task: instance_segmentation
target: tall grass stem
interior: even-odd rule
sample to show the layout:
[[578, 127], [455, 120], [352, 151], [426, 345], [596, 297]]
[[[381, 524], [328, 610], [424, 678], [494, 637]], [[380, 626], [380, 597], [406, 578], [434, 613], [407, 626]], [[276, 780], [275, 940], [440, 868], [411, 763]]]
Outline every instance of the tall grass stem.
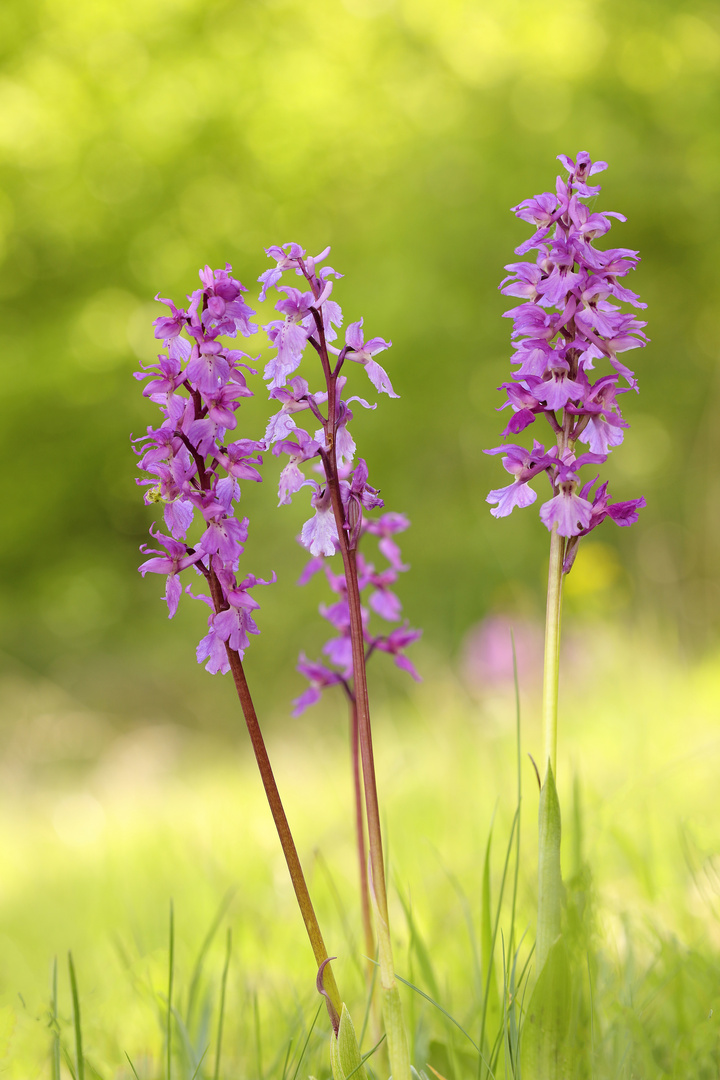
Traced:
[[76, 1080], [84, 1080], [85, 1075], [80, 1006], [76, 975], [72, 954], [68, 951], [68, 967], [73, 1009], [73, 1021], [75, 1040], [75, 1046]]
[[174, 905], [171, 899], [169, 913], [169, 947], [168, 970], [167, 1008], [166, 1021], [166, 1080], [171, 1080], [172, 1058], [172, 1007], [174, 972]]
[[232, 949], [232, 932], [229, 927], [227, 931], [225, 961], [221, 981], [219, 1011], [216, 1044], [215, 1062], [213, 1076], [213, 1080], [218, 1080], [219, 1074], [221, 1056], [227, 980]]
[[53, 1035], [52, 1039], [51, 1062], [51, 1076], [52, 1080], [61, 1080], [60, 1068], [61, 1054], [58, 1013], [57, 957], [54, 957], [53, 961], [51, 981], [51, 1024]]

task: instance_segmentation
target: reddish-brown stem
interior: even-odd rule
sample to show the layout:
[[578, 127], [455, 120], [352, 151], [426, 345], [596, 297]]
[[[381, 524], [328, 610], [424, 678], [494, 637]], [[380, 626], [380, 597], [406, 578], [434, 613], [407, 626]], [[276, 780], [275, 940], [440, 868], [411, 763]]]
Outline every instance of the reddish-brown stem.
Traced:
[[[336, 1035], [339, 1028], [342, 1001], [329, 961], [329, 957], [309, 893], [302, 868], [276, 782], [239, 653], [225, 642], [226, 652], [258, 767], [300, 910], [313, 951], [318, 970], [318, 988], [325, 998], [329, 1015]], [[208, 581], [215, 613], [228, 609], [221, 586], [212, 564], [212, 558], [208, 557], [207, 567], [201, 562], [197, 565]], [[210, 490], [210, 480], [202, 456], [182, 432], [177, 432], [193, 456], [197, 467], [201, 490]], [[201, 395], [186, 381], [185, 384], [193, 400], [196, 420], [204, 414]]]
[[350, 548], [337, 470], [335, 445], [336, 409], [336, 376], [331, 372], [321, 313], [313, 309], [319, 344], [318, 352], [321, 360], [328, 393], [327, 443], [322, 457], [331, 499], [346, 583], [352, 650], [355, 705], [357, 713], [359, 743], [365, 799], [373, 890], [380, 917], [387, 927], [388, 915], [385, 873], [368, 695], [361, 605], [356, 564], [356, 552]]
[[[342, 1002], [329, 960], [329, 955], [325, 945], [274, 775], [240, 657], [226, 642], [226, 652], [258, 767], [298, 903], [318, 968], [322, 968], [322, 984], [329, 1015], [336, 1035], [339, 1027]], [[207, 575], [214, 607], [217, 613], [227, 608], [219, 581], [211, 566]]]
[[349, 715], [350, 723], [352, 763], [355, 801], [355, 817], [361, 904], [366, 954], [372, 964], [375, 952], [374, 936], [372, 927], [365, 832], [362, 781], [360, 759], [357, 709], [354, 700], [350, 703]]

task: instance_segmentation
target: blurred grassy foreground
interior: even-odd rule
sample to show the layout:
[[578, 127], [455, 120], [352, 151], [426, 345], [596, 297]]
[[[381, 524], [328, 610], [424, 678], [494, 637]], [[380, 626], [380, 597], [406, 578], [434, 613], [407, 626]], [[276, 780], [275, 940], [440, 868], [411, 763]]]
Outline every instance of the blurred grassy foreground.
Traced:
[[[226, 927], [232, 928], [234, 943], [228, 981], [222, 1076], [280, 1076], [290, 1036], [296, 1053], [317, 1006], [313, 966], [249, 749], [243, 738], [222, 743], [169, 726], [148, 727], [123, 736], [97, 734], [96, 718], [78, 709], [50, 682], [29, 694], [19, 675], [2, 686], [13, 705], [14, 743], [3, 767], [0, 813], [1, 1041], [3, 1075], [19, 1080], [50, 1075], [49, 986], [52, 957], [59, 956], [60, 1019], [64, 1042], [69, 1048], [71, 1008], [64, 956], [71, 947], [79, 978], [86, 1056], [102, 1077], [131, 1077], [125, 1051], [143, 1078], [161, 1075], [163, 1004], [167, 983], [169, 898], [175, 900], [175, 1001], [184, 1016], [196, 958], [224, 897], [227, 901], [194, 991], [192, 1063], [212, 1043], [200, 1075], [211, 1076]], [[568, 627], [559, 776], [565, 816], [564, 876], [591, 874], [595, 888], [592, 921], [597, 1076], [714, 1076], [720, 1035], [720, 868], [717, 863], [720, 676], [718, 657], [683, 667], [663, 646], [603, 623]], [[399, 707], [378, 710], [376, 720], [379, 779], [389, 841], [398, 972], [435, 995], [476, 1036], [478, 999], [466, 915], [478, 926], [483, 857], [494, 814], [493, 881], [495, 896], [515, 802], [514, 690], [506, 680], [478, 697], [450, 670], [438, 670]], [[269, 742], [287, 808], [344, 994], [360, 1023], [363, 1007], [346, 748], [337, 698], [316, 718]], [[533, 929], [537, 794], [532, 768], [524, 755], [520, 927]], [[452, 1072], [439, 1047], [453, 1032], [436, 1011], [407, 990], [406, 1005], [415, 1029], [415, 1061]], [[523, 752], [538, 753], [537, 695], [523, 690]], [[322, 1017], [301, 1072], [329, 1073]], [[411, 904], [416, 927], [429, 949], [434, 976], [410, 938], [397, 891]], [[580, 780], [583, 825], [571, 810], [573, 777]], [[177, 1037], [177, 1076], [192, 1076]], [[91, 759], [82, 764], [79, 748], [95, 731]]]

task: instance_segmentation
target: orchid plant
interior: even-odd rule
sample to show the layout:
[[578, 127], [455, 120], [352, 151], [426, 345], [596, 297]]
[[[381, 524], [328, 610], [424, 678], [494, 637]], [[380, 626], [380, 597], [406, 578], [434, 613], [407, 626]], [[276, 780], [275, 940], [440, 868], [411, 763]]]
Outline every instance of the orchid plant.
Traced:
[[[243, 285], [226, 270], [201, 270], [201, 288], [191, 294], [187, 310], [161, 299], [171, 313], [155, 320], [155, 334], [166, 347], [157, 364], [135, 375], [148, 381], [142, 392], [162, 410], [163, 422], [136, 441], [141, 469], [152, 478], [137, 481], [146, 488], [145, 503], [162, 505], [166, 533], [150, 528], [158, 549], [145, 546], [140, 572], [166, 576], [165, 598], [172, 618], [184, 593], [209, 605], [208, 632], [197, 646], [197, 658], [211, 673], [232, 672], [274, 820], [317, 964], [317, 988], [325, 997], [333, 1027], [333, 1071], [342, 1080], [348, 1061], [363, 1078], [352, 1024], [340, 997], [259, 726], [242, 664], [251, 634], [259, 633], [253, 616], [259, 605], [250, 590], [270, 582], [239, 570], [250, 523], [237, 515], [241, 480], [259, 481], [264, 450], [287, 459], [279, 478], [279, 502], [286, 505], [301, 488], [310, 487], [312, 513], [299, 538], [312, 557], [300, 580], [304, 584], [322, 569], [337, 601], [320, 609], [337, 633], [324, 648], [328, 663], [310, 662], [302, 653], [298, 667], [310, 687], [294, 702], [296, 715], [319, 699], [323, 687], [341, 684], [350, 706], [357, 835], [366, 948], [371, 959], [376, 954], [370, 912], [374, 906], [384, 1020], [391, 1068], [398, 1080], [411, 1080], [409, 1057], [393, 963], [365, 663], [374, 652], [386, 652], [416, 679], [418, 673], [403, 651], [421, 635], [401, 619], [401, 603], [391, 587], [405, 567], [394, 536], [410, 524], [401, 513], [370, 514], [384, 503], [369, 482], [366, 461], [355, 458], [356, 445], [348, 429], [354, 403], [375, 409], [361, 397], [343, 397], [347, 377], [340, 372], [347, 359], [363, 366], [375, 390], [396, 397], [387, 374], [374, 357], [391, 345], [380, 337], [365, 341], [361, 319], [347, 327], [344, 346], [333, 345], [343, 320], [340, 307], [331, 297], [336, 271], [321, 264], [330, 249], [313, 259], [295, 243], [266, 249], [276, 266], [261, 275], [260, 303], [274, 286], [282, 294], [275, 307], [283, 317], [264, 326], [274, 353], [264, 369], [272, 401], [279, 406], [261, 440], [234, 437], [241, 400], [252, 395], [245, 373], [256, 374], [247, 353], [229, 347], [219, 339], [257, 333]], [[296, 371], [309, 344], [319, 358], [324, 388], [315, 392]], [[387, 565], [378, 570], [357, 550], [362, 536], [373, 536]], [[179, 578], [187, 570], [206, 580], [207, 592], [196, 593]], [[384, 621], [402, 624], [387, 632], [370, 631], [370, 610]], [[306, 290], [278, 284], [287, 270], [303, 278]], [[313, 434], [297, 424], [302, 413], [321, 425]], [[314, 460], [318, 479], [308, 478], [299, 466]], [[340, 555], [343, 574], [333, 572], [331, 558]], [[365, 827], [368, 836], [369, 870], [366, 862]]]
[[[608, 518], [623, 528], [635, 523], [645, 498], [611, 503], [607, 482], [592, 474], [623, 441], [628, 424], [620, 410], [621, 395], [639, 388], [634, 374], [617, 355], [646, 344], [645, 322], [619, 304], [641, 309], [647, 306], [620, 281], [639, 263], [638, 252], [624, 248], [597, 249], [594, 242], [609, 232], [612, 217], [625, 222], [622, 213], [594, 211], [586, 204], [601, 192], [589, 179], [608, 165], [580, 151], [576, 160], [558, 155], [568, 175], [557, 178], [555, 191], [543, 193], [512, 208], [518, 217], [534, 226], [533, 235], [515, 250], [520, 257], [534, 251], [536, 260], [510, 263], [499, 289], [522, 302], [504, 314], [513, 320], [514, 373], [502, 387], [512, 414], [502, 436], [515, 438], [542, 417], [551, 429], [552, 446], [535, 439], [531, 448], [510, 442], [485, 452], [502, 456], [502, 464], [514, 479], [510, 485], [491, 491], [487, 498], [496, 517], [508, 516], [516, 506], [527, 507], [538, 499], [531, 482], [544, 474], [549, 483], [549, 498], [540, 506], [540, 518], [551, 533], [546, 617], [543, 701], [543, 746], [539, 827], [538, 922], [535, 961], [540, 978], [552, 949], [561, 937], [560, 810], [556, 792], [559, 658], [563, 577], [571, 571], [580, 541]], [[596, 363], [606, 367], [595, 379]], [[578, 442], [588, 447], [579, 453]]]
[[[296, 713], [319, 699], [321, 688], [338, 683], [343, 686], [350, 705], [357, 834], [365, 941], [369, 956], [375, 955], [369, 908], [374, 907], [383, 1011], [391, 1070], [398, 1080], [410, 1079], [410, 1063], [393, 960], [366, 669], [368, 656], [377, 649], [394, 655], [398, 665], [418, 677], [403, 650], [420, 636], [405, 624], [386, 634], [369, 633], [369, 609], [362, 603], [361, 593], [369, 588], [369, 608], [388, 622], [400, 621], [401, 604], [390, 588], [404, 567], [394, 535], [409, 525], [403, 515], [387, 513], [374, 520], [368, 515], [384, 506], [377, 489], [370, 485], [366, 460], [356, 457], [356, 444], [347, 427], [353, 416], [351, 403], [374, 409], [360, 396], [343, 397], [347, 378], [342, 372], [347, 360], [362, 365], [375, 390], [397, 398], [388, 375], [375, 358], [392, 344], [378, 337], [365, 341], [362, 319], [350, 324], [344, 332], [344, 345], [336, 344], [343, 319], [341, 308], [332, 297], [334, 279], [342, 276], [329, 265], [322, 265], [329, 248], [312, 258], [295, 242], [266, 249], [276, 265], [262, 274], [262, 301], [273, 286], [282, 295], [274, 307], [285, 317], [264, 327], [276, 351], [264, 370], [271, 398], [280, 402], [280, 410], [271, 418], [265, 436], [266, 444], [289, 459], [280, 474], [279, 501], [281, 505], [304, 487], [310, 488], [313, 514], [301, 529], [300, 541], [312, 558], [301, 578], [303, 584], [322, 567], [338, 601], [320, 610], [337, 633], [323, 649], [332, 666], [300, 658], [299, 670], [309, 679], [310, 687], [295, 703]], [[375, 534], [388, 566], [378, 574], [358, 550], [362, 535]], [[308, 344], [318, 357], [322, 387], [312, 391], [307, 380], [296, 374]], [[312, 435], [296, 424], [298, 414], [310, 415], [320, 426]], [[316, 459], [318, 479], [306, 477], [299, 465]], [[303, 288], [278, 283], [287, 271], [302, 279]], [[363, 815], [367, 823], [370, 881], [365, 870]], [[337, 576], [325, 560], [339, 554], [343, 573]]]
[[[166, 351], [158, 357], [158, 364], [135, 375], [148, 380], [142, 392], [161, 409], [162, 423], [137, 440], [140, 468], [152, 477], [137, 482], [146, 487], [145, 504], [161, 503], [166, 533], [150, 530], [159, 548], [142, 547], [149, 557], [139, 568], [144, 577], [147, 572], [166, 575], [165, 598], [173, 618], [183, 592], [209, 605], [208, 632], [197, 646], [197, 658], [212, 673], [232, 673], [265, 790], [318, 969], [323, 974], [323, 990], [335, 1034], [339, 1031], [342, 1003], [261, 732], [243, 664], [250, 635], [259, 633], [252, 614], [260, 606], [250, 592], [258, 584], [269, 584], [250, 573], [238, 580], [249, 523], [236, 515], [241, 480], [260, 481], [262, 441], [234, 438], [240, 401], [252, 395], [244, 372], [257, 373], [245, 363], [248, 354], [225, 346], [219, 338], [254, 335], [258, 328], [250, 320], [254, 313], [243, 300], [244, 286], [231, 276], [229, 264], [225, 270], [201, 270], [201, 288], [191, 293], [188, 309], [179, 309], [169, 300], [162, 300], [172, 314], [155, 319], [155, 336], [162, 340]], [[191, 583], [182, 588], [179, 574], [191, 568], [206, 582], [207, 592], [193, 594]], [[194, 529], [200, 533], [196, 541], [187, 538]]]

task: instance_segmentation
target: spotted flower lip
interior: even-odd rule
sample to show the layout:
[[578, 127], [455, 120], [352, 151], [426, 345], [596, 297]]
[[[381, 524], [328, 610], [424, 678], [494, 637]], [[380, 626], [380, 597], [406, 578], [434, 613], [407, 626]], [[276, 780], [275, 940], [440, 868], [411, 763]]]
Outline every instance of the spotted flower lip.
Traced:
[[[634, 372], [618, 359], [618, 354], [647, 345], [644, 321], [618, 305], [626, 303], [636, 310], [647, 306], [620, 282], [639, 262], [638, 252], [625, 248], [597, 249], [595, 241], [607, 235], [614, 221], [625, 222], [623, 213], [588, 208], [586, 201], [599, 195], [600, 187], [588, 180], [608, 167], [582, 150], [575, 158], [558, 155], [569, 176], [557, 177], [555, 190], [523, 201], [513, 208], [516, 216], [535, 227], [534, 234], [515, 249], [521, 257], [535, 251], [535, 261], [509, 262], [499, 290], [521, 302], [503, 314], [511, 320], [515, 371], [502, 387], [511, 415], [502, 437], [516, 437], [544, 416], [556, 443], [548, 450], [535, 438], [532, 452], [512, 443], [485, 452], [502, 455], [503, 465], [514, 477], [510, 485], [492, 490], [487, 498], [494, 516], [505, 517], [516, 507], [530, 506], [538, 497], [530, 482], [544, 472], [549, 479], [552, 497], [540, 506], [540, 518], [547, 527], [574, 544], [609, 516], [619, 525], [633, 524], [645, 499], [610, 504], [605, 483], [592, 494], [593, 481], [584, 484], [579, 471], [585, 466], [604, 463], [610, 453], [623, 442], [628, 425], [621, 412], [619, 395], [638, 388]], [[577, 440], [588, 445], [587, 453], [575, 454]], [[599, 369], [594, 383], [591, 376], [597, 366], [610, 365], [610, 374]]]

